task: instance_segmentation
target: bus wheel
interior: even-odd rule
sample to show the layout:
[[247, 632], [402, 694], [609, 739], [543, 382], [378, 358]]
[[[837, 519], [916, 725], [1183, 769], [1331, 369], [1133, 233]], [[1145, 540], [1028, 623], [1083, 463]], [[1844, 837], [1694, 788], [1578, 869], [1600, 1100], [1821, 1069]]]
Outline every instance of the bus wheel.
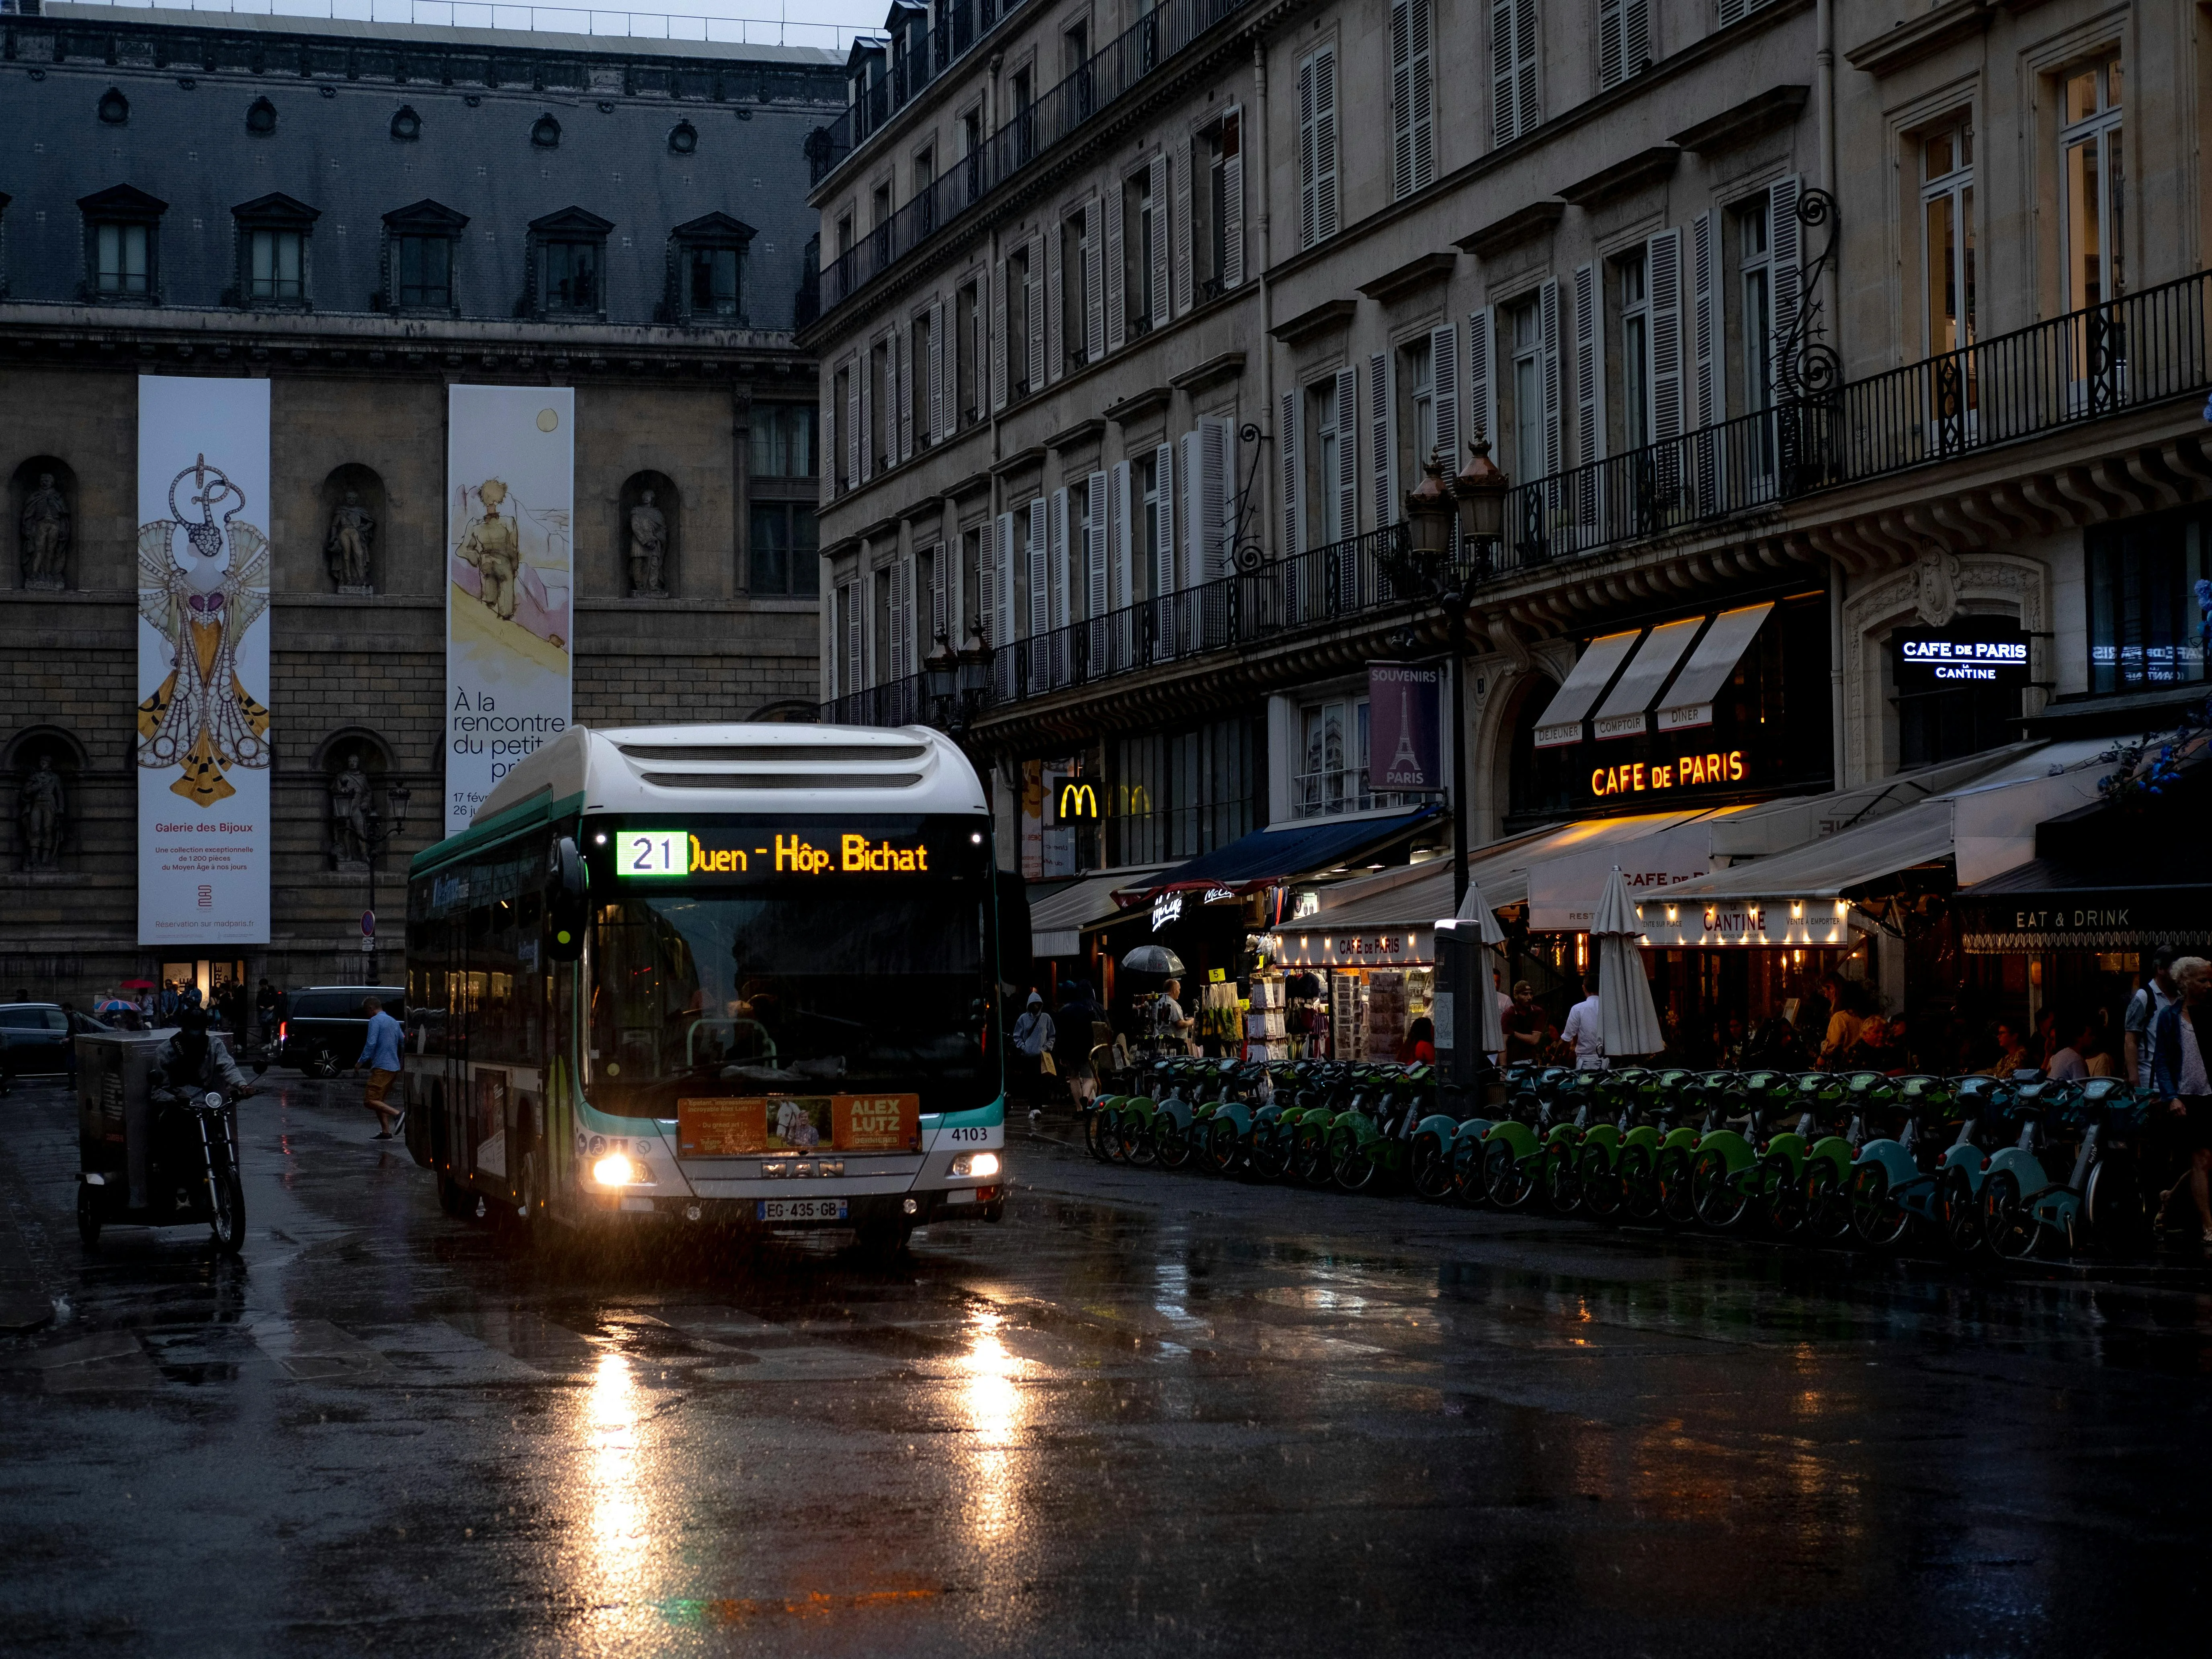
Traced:
[[526, 1244], [535, 1248], [542, 1242], [545, 1224], [543, 1185], [539, 1170], [539, 1154], [534, 1151], [524, 1155], [518, 1176], [513, 1228]]

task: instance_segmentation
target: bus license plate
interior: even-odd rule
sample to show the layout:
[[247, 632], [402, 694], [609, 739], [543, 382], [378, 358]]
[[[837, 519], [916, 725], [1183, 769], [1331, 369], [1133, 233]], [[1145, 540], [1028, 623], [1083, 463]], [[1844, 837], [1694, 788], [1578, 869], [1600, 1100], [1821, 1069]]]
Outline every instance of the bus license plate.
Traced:
[[830, 1221], [848, 1219], [848, 1201], [844, 1200], [819, 1200], [786, 1199], [757, 1200], [757, 1218], [761, 1221]]

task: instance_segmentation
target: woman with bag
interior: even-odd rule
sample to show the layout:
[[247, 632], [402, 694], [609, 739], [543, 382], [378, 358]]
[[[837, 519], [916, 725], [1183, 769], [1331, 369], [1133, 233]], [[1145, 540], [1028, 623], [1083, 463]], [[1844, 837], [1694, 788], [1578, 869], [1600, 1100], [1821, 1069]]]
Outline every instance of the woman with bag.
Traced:
[[1055, 1035], [1054, 1022], [1045, 1009], [1042, 995], [1033, 988], [1029, 995], [1024, 1013], [1018, 1019], [1011, 1035], [1012, 1067], [1017, 1076], [1010, 1078], [1010, 1089], [1018, 1082], [1024, 1097], [1034, 1103], [1042, 1098], [1043, 1079], [1051, 1063], [1049, 1051]]

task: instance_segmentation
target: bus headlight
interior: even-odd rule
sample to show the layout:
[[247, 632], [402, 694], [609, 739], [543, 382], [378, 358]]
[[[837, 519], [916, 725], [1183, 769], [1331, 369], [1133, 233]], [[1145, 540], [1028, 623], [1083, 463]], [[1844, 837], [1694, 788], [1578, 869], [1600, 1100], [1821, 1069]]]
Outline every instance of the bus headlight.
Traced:
[[992, 1151], [959, 1154], [952, 1162], [950, 1173], [953, 1177], [968, 1177], [988, 1178], [999, 1175], [1001, 1165], [1000, 1156]]
[[594, 1162], [592, 1171], [594, 1181], [601, 1185], [611, 1187], [645, 1183], [650, 1175], [647, 1167], [621, 1152], [612, 1152]]

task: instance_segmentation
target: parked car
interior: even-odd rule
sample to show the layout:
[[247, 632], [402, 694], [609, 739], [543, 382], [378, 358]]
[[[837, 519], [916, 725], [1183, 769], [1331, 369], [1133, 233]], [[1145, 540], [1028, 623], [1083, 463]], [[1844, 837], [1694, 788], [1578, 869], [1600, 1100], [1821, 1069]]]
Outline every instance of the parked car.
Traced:
[[42, 1074], [68, 1074], [74, 1070], [73, 1037], [76, 1033], [104, 1031], [112, 1028], [88, 1016], [65, 1011], [58, 1005], [46, 1003], [0, 1004], [0, 1074], [9, 1078]]
[[364, 1006], [366, 998], [376, 996], [384, 1011], [404, 1024], [404, 988], [398, 987], [344, 986], [307, 988], [293, 991], [284, 998], [280, 1012], [276, 1063], [325, 1078], [351, 1066], [362, 1050], [368, 1016]]

